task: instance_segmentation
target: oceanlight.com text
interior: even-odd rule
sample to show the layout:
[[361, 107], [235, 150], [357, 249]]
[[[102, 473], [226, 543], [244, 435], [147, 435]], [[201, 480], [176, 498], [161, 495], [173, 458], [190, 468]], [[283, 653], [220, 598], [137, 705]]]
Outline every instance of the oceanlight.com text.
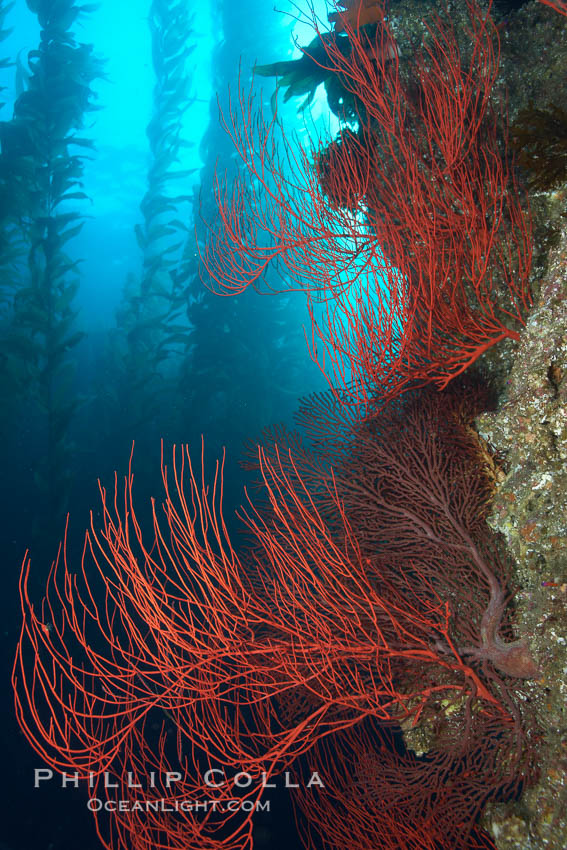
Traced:
[[240, 811], [247, 812], [259, 811], [270, 812], [270, 800], [241, 800], [237, 799], [218, 801], [220, 800], [168, 800], [164, 799], [152, 800], [103, 800], [99, 798], [90, 798], [87, 803], [87, 808], [94, 813], [103, 810], [109, 812], [232, 812]]

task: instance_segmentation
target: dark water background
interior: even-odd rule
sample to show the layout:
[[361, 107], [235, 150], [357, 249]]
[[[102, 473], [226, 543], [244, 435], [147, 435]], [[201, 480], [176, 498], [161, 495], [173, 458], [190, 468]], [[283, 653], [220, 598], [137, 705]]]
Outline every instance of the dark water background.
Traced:
[[[131, 292], [141, 281], [143, 257], [134, 230], [143, 221], [139, 206], [148, 187], [148, 169], [152, 162], [145, 130], [153, 112], [153, 74], [147, 0], [102, 0], [99, 9], [85, 16], [72, 28], [78, 42], [92, 44], [95, 54], [105, 60], [105, 79], [94, 82], [99, 109], [87, 116], [80, 134], [96, 142], [81, 179], [89, 199], [70, 205], [87, 217], [82, 232], [67, 245], [70, 257], [82, 259], [73, 306], [77, 313], [73, 326], [86, 334], [67, 356], [74, 369], [66, 390], [75, 406], [58, 459], [63, 491], [56, 507], [45, 485], [46, 417], [36, 401], [15, 389], [10, 397], [2, 396], [2, 552], [1, 615], [3, 743], [0, 836], [2, 847], [32, 850], [73, 850], [98, 846], [83, 792], [50, 787], [33, 789], [33, 768], [42, 766], [15, 723], [9, 679], [20, 622], [17, 582], [25, 550], [31, 548], [33, 567], [32, 592], [38, 600], [63, 527], [64, 512], [71, 509], [71, 553], [77, 555], [90, 508], [98, 506], [97, 477], [111, 485], [113, 472], [125, 473], [132, 440], [136, 441], [135, 468], [138, 505], [160, 495], [160, 443], [187, 442], [198, 452], [202, 433], [206, 438], [206, 463], [210, 470], [224, 445], [228, 452], [225, 511], [229, 522], [242, 494], [243, 474], [237, 463], [243, 440], [255, 438], [269, 423], [291, 421], [298, 397], [323, 387], [323, 378], [309, 358], [302, 331], [307, 312], [300, 294], [273, 296], [249, 292], [236, 299], [221, 299], [208, 292], [198, 280], [192, 232], [199, 206], [198, 191], [205, 206], [209, 205], [213, 165], [232, 168], [231, 146], [218, 122], [216, 95], [236, 86], [240, 58], [243, 82], [248, 85], [251, 65], [292, 56], [294, 35], [305, 44], [305, 36], [262, 0], [236, 0], [195, 6], [188, 71], [191, 78], [191, 100], [183, 119], [184, 152], [179, 168], [195, 170], [171, 191], [193, 198], [179, 203], [177, 215], [190, 228], [178, 262], [192, 262], [186, 285], [188, 294], [179, 320], [190, 336], [190, 344], [178, 346], [161, 368], [158, 382], [146, 375], [147, 357], [125, 371], [123, 354]], [[5, 102], [0, 121], [10, 122], [15, 99], [26, 88], [28, 52], [38, 46], [39, 26], [24, 0], [17, 0], [5, 23], [14, 32], [0, 47], [18, 65], [2, 70]], [[279, 794], [265, 840], [273, 847], [299, 847], [286, 794]], [[4, 331], [10, 310], [9, 298], [0, 314]], [[265, 80], [266, 104], [273, 89], [272, 80]], [[287, 120], [298, 122], [294, 106], [290, 105]], [[17, 271], [26, 277], [24, 261]]]

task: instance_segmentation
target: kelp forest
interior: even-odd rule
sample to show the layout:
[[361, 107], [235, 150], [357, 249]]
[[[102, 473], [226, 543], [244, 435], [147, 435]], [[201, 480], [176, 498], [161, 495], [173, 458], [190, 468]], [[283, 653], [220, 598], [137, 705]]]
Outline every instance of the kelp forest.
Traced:
[[567, 845], [565, 762], [567, 475], [567, 7], [564, 0], [304, 0], [275, 9], [256, 0], [195, 4], [188, 0], [0, 1], [0, 398], [2, 403], [5, 803], [0, 850], [96, 850], [344, 850], [559, 850]]

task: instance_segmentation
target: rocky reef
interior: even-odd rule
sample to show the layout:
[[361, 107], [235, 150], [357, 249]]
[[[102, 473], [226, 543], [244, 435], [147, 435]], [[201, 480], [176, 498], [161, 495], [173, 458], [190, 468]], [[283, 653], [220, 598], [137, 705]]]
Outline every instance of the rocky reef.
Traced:
[[[542, 675], [531, 683], [531, 696], [538, 721], [540, 739], [536, 743], [540, 766], [538, 781], [513, 803], [491, 804], [483, 820], [500, 850], [563, 850], [567, 845], [567, 467], [567, 189], [564, 183], [546, 192], [533, 191], [530, 198], [534, 221], [535, 248], [534, 306], [519, 344], [506, 358], [511, 367], [502, 377], [497, 411], [479, 417], [477, 427], [499, 461], [499, 473], [489, 523], [502, 534], [516, 564], [516, 629], [528, 638]], [[567, 20], [538, 3], [529, 3], [508, 17], [502, 37], [503, 75], [507, 86], [511, 119], [527, 108], [566, 110], [567, 100], [564, 71], [567, 66]]]
[[[514, 558], [514, 631], [527, 639], [541, 671], [529, 684], [525, 698], [537, 719], [537, 731], [532, 732], [539, 765], [538, 777], [515, 801], [489, 804], [482, 821], [500, 850], [563, 850], [567, 845], [567, 307], [567, 183], [556, 180], [546, 191], [542, 190], [541, 173], [545, 171], [545, 140], [538, 142], [535, 156], [522, 156], [522, 149], [515, 150], [519, 163], [536, 162], [540, 176], [536, 181], [525, 167], [519, 169], [519, 179], [528, 187], [534, 232], [533, 307], [519, 342], [496, 346], [475, 365], [474, 372], [495, 389], [495, 409], [478, 417], [476, 425], [484, 453], [490, 457], [494, 474], [494, 495], [488, 520]], [[564, 81], [567, 64], [567, 19], [534, 0], [515, 9], [503, 2], [492, 5], [501, 40], [500, 96], [506, 97], [512, 139], [516, 120], [532, 111], [534, 115], [567, 113], [567, 88]], [[409, 4], [404, 1], [394, 7], [397, 19], [395, 28], [402, 42], [406, 32], [408, 44], [419, 44], [423, 19], [434, 7], [429, 3]], [[431, 730], [424, 726], [405, 730], [406, 743], [417, 752], [426, 753], [432, 744]], [[458, 27], [464, 26], [465, 3], [449, 3], [450, 12]]]
[[500, 458], [500, 481], [497, 485], [489, 523], [502, 534], [516, 562], [516, 629], [528, 638], [542, 675], [531, 683], [531, 695], [536, 711], [541, 740], [537, 742], [541, 773], [535, 786], [526, 789], [519, 801], [491, 806], [485, 816], [486, 824], [501, 850], [516, 848], [560, 850], [567, 846], [567, 623], [567, 566], [565, 554], [567, 545], [567, 222], [559, 235], [559, 245], [552, 250], [539, 297], [520, 341], [498, 410], [478, 417], [479, 432]]

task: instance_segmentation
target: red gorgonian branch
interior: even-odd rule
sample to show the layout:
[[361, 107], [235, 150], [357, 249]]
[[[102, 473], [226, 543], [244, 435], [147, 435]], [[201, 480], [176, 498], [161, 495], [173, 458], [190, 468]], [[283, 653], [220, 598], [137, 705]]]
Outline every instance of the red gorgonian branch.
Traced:
[[[524, 641], [512, 638], [506, 616], [507, 574], [483, 520], [485, 489], [457, 416], [460, 407], [441, 407], [443, 396], [405, 407], [403, 418], [369, 418], [345, 440], [335, 474], [309, 461], [296, 442], [296, 457], [284, 446], [259, 447], [257, 457], [264, 502], [250, 501], [240, 512], [252, 544], [237, 555], [222, 515], [223, 471], [218, 465], [211, 486], [195, 471], [187, 450], [175, 453], [171, 469], [162, 463], [165, 498], [161, 509], [152, 501], [153, 532], [145, 535], [135, 516], [132, 471], [111, 500], [102, 488], [102, 522], [87, 531], [79, 574], [72, 574], [65, 544], [51, 572], [44, 601], [37, 611], [29, 596], [29, 558], [24, 564], [21, 587], [24, 620], [13, 676], [18, 720], [29, 741], [52, 768], [100, 776], [107, 770], [122, 776], [137, 769], [151, 715], [174, 728], [173, 753], [187, 776], [184, 788], [198, 795], [197, 775], [205, 763], [248, 772], [257, 779], [278, 773], [328, 735], [343, 732], [370, 716], [386, 724], [432, 722], [442, 705], [454, 724], [446, 746], [453, 749], [479, 717], [516, 741], [515, 768], [520, 776], [524, 764], [522, 718], [510, 680], [537, 675], [537, 668]], [[224, 848], [245, 847], [252, 817], [198, 817], [190, 815], [153, 825], [177, 836], [172, 846], [201, 846], [222, 831]], [[137, 814], [116, 819], [114, 846], [127, 846], [127, 832], [145, 836]], [[311, 434], [336, 433], [335, 423], [313, 412]], [[163, 742], [156, 763], [168, 763], [168, 749]], [[301, 697], [302, 711], [281, 710]], [[224, 800], [237, 790], [229, 783], [220, 793]], [[258, 799], [263, 790], [254, 784], [249, 799]]]
[[[173, 716], [182, 732], [202, 750], [218, 752], [224, 763], [252, 768], [302, 752], [311, 737], [325, 733], [325, 715], [332, 707], [381, 717], [414, 716], [434, 692], [476, 695], [499, 712], [498, 700], [454, 649], [438, 653], [435, 640], [450, 648], [450, 610], [433, 587], [418, 603], [412, 592], [375, 584], [346, 516], [332, 477], [320, 483], [341, 527], [340, 538], [322, 517], [291, 456], [281, 457], [276, 447], [273, 457], [260, 448], [259, 462], [269, 509], [258, 511], [251, 502], [241, 515], [255, 542], [243, 564], [232, 545], [222, 517], [222, 469], [218, 466], [211, 490], [195, 473], [186, 450], [175, 456], [172, 472], [163, 464], [166, 497], [162, 512], [153, 504], [154, 531], [147, 543], [133, 510], [132, 473], [111, 502], [103, 489], [103, 528], [87, 531], [79, 577], [68, 568], [66, 545], [53, 566], [41, 611], [36, 611], [28, 596], [29, 559], [25, 562], [22, 577], [22, 603], [25, 616], [16, 667], [18, 715], [23, 728], [47, 762], [59, 769], [66, 763], [83, 773], [105, 770], [137, 721], [157, 706]], [[307, 687], [319, 706], [302, 729], [279, 728], [260, 706], [296, 687]], [[438, 667], [455, 677], [421, 692], [417, 678], [406, 693], [393, 681], [392, 666], [398, 658]], [[223, 715], [223, 706], [248, 706], [251, 712], [263, 712], [254, 733], [255, 745], [248, 751]], [[198, 712], [208, 712], [209, 723], [195, 722]], [[26, 647], [33, 650], [31, 671], [25, 661]], [[62, 711], [66, 722], [54, 722]]]
[[314, 796], [300, 786], [293, 797], [297, 825], [306, 850], [373, 850], [376, 846], [388, 850], [436, 850], [441, 847], [462, 850], [495, 850], [496, 846], [477, 823], [487, 801], [499, 793], [512, 794], [518, 789], [518, 778], [514, 772], [514, 757], [507, 765], [503, 752], [513, 753], [513, 736], [497, 724], [486, 722], [480, 717], [457, 747], [449, 752], [434, 748], [421, 758], [405, 747], [401, 733], [369, 719], [338, 736], [318, 742], [307, 758], [326, 776], [325, 794]]
[[303, 143], [279, 134], [277, 115], [267, 120], [252, 91], [240, 93], [238, 107], [231, 105], [223, 120], [240, 159], [241, 173], [231, 187], [218, 175], [215, 191], [218, 214], [202, 257], [207, 277], [223, 293], [236, 293], [261, 280], [270, 265], [277, 263], [288, 287], [306, 290], [313, 325], [311, 351], [329, 381], [364, 405], [378, 383], [385, 402], [411, 387], [432, 382], [442, 388], [496, 342], [517, 339], [531, 301], [529, 285], [533, 241], [527, 202], [519, 190], [508, 145], [505, 112], [496, 94], [499, 66], [498, 31], [489, 13], [470, 0], [467, 29], [460, 33], [446, 11], [427, 20], [423, 46], [412, 55], [394, 38], [384, 4], [381, 20], [371, 26], [355, 27], [346, 18], [343, 33], [318, 32], [320, 49], [313, 59], [340, 82], [347, 122], [335, 140]]
[[564, 0], [540, 0], [540, 2], [547, 6], [551, 8], [563, 16], [567, 16], [567, 2]]

